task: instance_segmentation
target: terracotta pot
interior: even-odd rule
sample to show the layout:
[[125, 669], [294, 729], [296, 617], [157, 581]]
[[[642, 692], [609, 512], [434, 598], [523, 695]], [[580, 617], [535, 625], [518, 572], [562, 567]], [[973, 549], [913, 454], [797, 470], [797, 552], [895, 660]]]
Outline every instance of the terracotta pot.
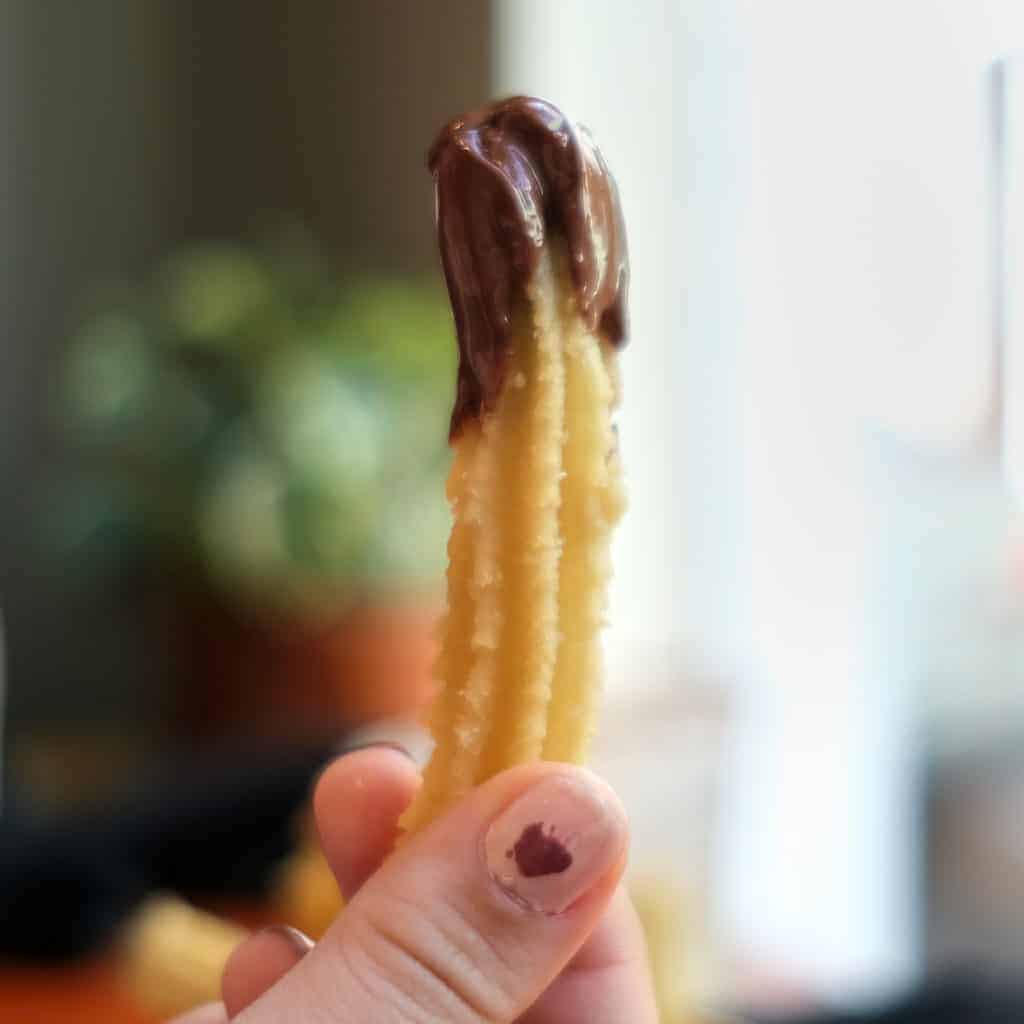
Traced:
[[234, 738], [243, 740], [292, 741], [330, 737], [380, 718], [420, 715], [432, 695], [431, 667], [434, 658], [436, 607], [426, 603], [365, 603], [353, 607], [334, 619], [312, 622], [243, 615], [209, 595], [193, 596], [183, 605], [178, 643], [181, 665], [177, 721], [183, 736], [195, 741]]

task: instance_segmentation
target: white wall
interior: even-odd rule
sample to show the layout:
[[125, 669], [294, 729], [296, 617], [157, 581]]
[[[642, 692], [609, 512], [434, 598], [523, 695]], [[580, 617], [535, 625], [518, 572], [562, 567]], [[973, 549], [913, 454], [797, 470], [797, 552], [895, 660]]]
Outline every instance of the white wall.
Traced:
[[915, 642], [942, 643], [941, 638], [912, 636], [907, 628], [929, 587], [928, 566], [912, 551], [894, 550], [885, 534], [888, 508], [902, 502], [917, 531], [945, 511], [920, 499], [908, 478], [883, 467], [880, 437], [934, 459], [980, 458], [992, 420], [994, 384], [991, 61], [1024, 41], [1024, 8], [1009, 2], [918, 0], [823, 3], [808, 0], [689, 4], [714, 22], [727, 8], [735, 29], [727, 42], [702, 52], [708, 64], [742, 62], [747, 170], [734, 292], [741, 311], [735, 372], [740, 392], [751, 645], [738, 693], [738, 729], [730, 767], [721, 895], [724, 932], [738, 950], [761, 957], [834, 1002], [854, 1002], [883, 994], [915, 978], [921, 964], [920, 735], [923, 707]]

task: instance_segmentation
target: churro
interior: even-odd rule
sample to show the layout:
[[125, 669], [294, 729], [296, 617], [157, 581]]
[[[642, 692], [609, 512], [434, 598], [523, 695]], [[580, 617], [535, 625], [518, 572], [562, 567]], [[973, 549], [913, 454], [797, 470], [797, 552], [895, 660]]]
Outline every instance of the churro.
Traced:
[[588, 134], [545, 101], [518, 96], [455, 120], [444, 129], [431, 151], [441, 254], [458, 335], [460, 362], [450, 436], [455, 455], [447, 487], [454, 519], [449, 543], [448, 598], [436, 671], [441, 688], [428, 720], [435, 744], [420, 793], [402, 820], [408, 832], [422, 826], [477, 784], [514, 764], [540, 759], [581, 762], [594, 729], [601, 674], [600, 630], [603, 624], [611, 534], [625, 504], [612, 415], [618, 398], [616, 350], [625, 337], [626, 245], [616, 186]]

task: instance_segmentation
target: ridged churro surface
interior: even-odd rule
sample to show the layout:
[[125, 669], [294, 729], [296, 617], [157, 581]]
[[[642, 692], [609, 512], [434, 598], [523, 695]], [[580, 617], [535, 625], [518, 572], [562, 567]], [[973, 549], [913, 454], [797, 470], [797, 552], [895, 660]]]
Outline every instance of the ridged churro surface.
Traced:
[[612, 346], [581, 317], [569, 278], [565, 246], [556, 239], [543, 250], [508, 335], [504, 385], [492, 412], [467, 423], [454, 441], [455, 456], [448, 487], [454, 523], [449, 546], [448, 601], [437, 673], [442, 688], [429, 721], [437, 745], [418, 797], [402, 821], [407, 830], [417, 829], [477, 784], [509, 766], [540, 758], [578, 762], [584, 758], [593, 729], [601, 678], [600, 629], [603, 621], [612, 529], [623, 508], [623, 495], [612, 418], [617, 392]]

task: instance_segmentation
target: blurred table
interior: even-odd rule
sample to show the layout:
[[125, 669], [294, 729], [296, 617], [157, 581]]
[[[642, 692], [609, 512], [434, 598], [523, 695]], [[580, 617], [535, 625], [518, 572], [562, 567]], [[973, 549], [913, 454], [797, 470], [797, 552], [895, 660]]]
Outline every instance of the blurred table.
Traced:
[[76, 1024], [158, 1024], [153, 1018], [141, 1012], [119, 988], [112, 964], [108, 961], [101, 959], [87, 964], [64, 968], [24, 968], [0, 967], [0, 1021], [30, 1024], [67, 1024], [72, 1021]]
[[[20, 967], [0, 964], [0, 1024], [137, 1024], [161, 1024], [160, 1020], [142, 1011], [119, 984], [112, 954], [98, 956], [88, 961], [64, 967]], [[279, 917], [272, 907], [260, 904], [239, 903], [233, 900], [205, 900], [202, 908], [253, 930], [278, 922]]]

